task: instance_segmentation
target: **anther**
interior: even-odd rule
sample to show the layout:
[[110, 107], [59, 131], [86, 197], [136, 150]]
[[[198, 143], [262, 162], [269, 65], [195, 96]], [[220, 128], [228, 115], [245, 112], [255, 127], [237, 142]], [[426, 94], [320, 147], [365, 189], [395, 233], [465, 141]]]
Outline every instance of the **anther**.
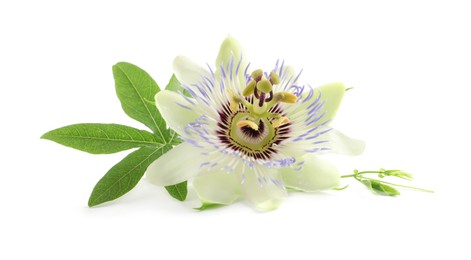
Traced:
[[276, 118], [273, 122], [272, 120], [272, 126], [275, 128], [277, 128], [281, 126], [290, 122], [290, 120], [286, 117], [281, 117], [277, 119]]
[[281, 82], [279, 77], [277, 73], [274, 71], [273, 70], [270, 74], [270, 83], [273, 85], [281, 84], [279, 83]]
[[256, 69], [258, 70], [253, 71], [251, 76], [253, 77], [251, 78], [257, 82], [261, 80], [263, 75], [263, 71], [260, 69]]
[[230, 108], [232, 112], [237, 112], [239, 107], [239, 105], [241, 102], [241, 100], [236, 96], [232, 94], [231, 93], [230, 104]]
[[245, 96], [249, 96], [253, 94], [254, 94], [255, 86], [256, 86], [256, 82], [255, 80], [251, 80], [248, 85], [247, 85], [243, 91], [243, 95]]
[[247, 126], [251, 128], [256, 131], [258, 131], [259, 128], [257, 124], [251, 121], [247, 120], [243, 120], [238, 122], [237, 123], [237, 127], [241, 128], [245, 126]]
[[264, 93], [268, 94], [271, 90], [272, 92], [273, 87], [269, 80], [265, 79], [261, 79], [261, 80], [257, 82], [257, 89]]
[[288, 92], [279, 92], [274, 95], [274, 100], [278, 102], [291, 103], [296, 103], [298, 97], [293, 94]]

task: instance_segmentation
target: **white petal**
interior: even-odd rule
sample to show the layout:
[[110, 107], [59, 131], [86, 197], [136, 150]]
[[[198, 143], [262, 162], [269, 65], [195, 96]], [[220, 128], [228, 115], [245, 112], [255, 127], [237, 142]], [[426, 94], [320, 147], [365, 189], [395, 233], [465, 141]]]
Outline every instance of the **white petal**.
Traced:
[[365, 143], [360, 140], [351, 138], [347, 136], [339, 131], [328, 126], [325, 126], [318, 129], [319, 130], [313, 133], [324, 133], [314, 139], [315, 140], [304, 140], [290, 143], [289, 145], [279, 147], [279, 150], [284, 154], [297, 158], [302, 156], [307, 153], [313, 153], [316, 155], [322, 154], [335, 153], [353, 156], [362, 154], [365, 148]]
[[231, 70], [226, 70], [232, 66], [232, 73], [234, 73], [234, 75], [237, 70], [237, 75], [241, 83], [245, 84], [245, 77], [244, 72], [248, 64], [247, 60], [244, 53], [243, 49], [239, 42], [234, 38], [232, 36], [228, 36], [223, 42], [220, 47], [219, 53], [216, 59], [216, 74], [217, 76], [220, 72], [221, 65], [225, 70], [230, 72]]
[[293, 67], [291, 66], [285, 66], [283, 69], [281, 77], [281, 81], [287, 80], [286, 81], [292, 80], [291, 81], [292, 85], [293, 84], [297, 83], [293, 80], [295, 79], [297, 75]]
[[[296, 83], [295, 79], [296, 79], [297, 74], [295, 74], [295, 69], [291, 66], [283, 65], [280, 76], [280, 84], [274, 86], [274, 92], [283, 91], [289, 91], [291, 86]], [[276, 73], [280, 74], [280, 68], [276, 69]]]
[[187, 180], [197, 175], [200, 169], [200, 166], [206, 158], [200, 155], [201, 149], [195, 147], [188, 143], [182, 143], [158, 158], [157, 160], [150, 164], [146, 172], [147, 179], [154, 184], [164, 186], [173, 185]]
[[192, 183], [193, 187], [197, 194], [201, 202], [222, 204], [227, 205], [231, 204], [241, 196], [241, 181], [235, 172], [229, 174], [223, 171], [216, 167], [208, 172], [203, 171], [197, 176], [193, 179]]
[[[298, 104], [296, 108], [293, 113], [309, 113], [308, 107], [315, 102], [320, 95], [322, 96], [318, 102], [324, 104], [322, 108], [315, 115], [324, 115], [321, 119], [312, 126], [319, 125], [327, 121], [332, 122], [335, 116], [343, 98], [345, 91], [344, 83], [336, 82], [333, 83], [327, 84], [315, 89], [312, 97], [306, 103], [302, 104]], [[308, 91], [304, 91], [303, 96], [299, 99], [302, 100], [308, 96]], [[317, 106], [312, 106], [313, 109]]]
[[206, 77], [210, 78], [211, 77], [208, 71], [204, 68], [191, 61], [189, 58], [182, 56], [178, 56], [174, 59], [173, 66], [173, 70], [175, 75], [180, 82], [185, 85], [190, 86], [200, 82]]
[[344, 84], [339, 82], [327, 84], [320, 87], [319, 88], [322, 94], [321, 99], [326, 102], [324, 104], [323, 110], [326, 114], [324, 116], [322, 121], [326, 121], [328, 120], [331, 122], [335, 116], [343, 98], [345, 92], [345, 88]]
[[324, 138], [330, 141], [325, 144], [326, 147], [331, 149], [331, 151], [336, 153], [348, 155], [358, 155], [362, 154], [365, 148], [365, 144], [363, 141], [351, 138], [342, 133], [336, 129], [332, 129], [332, 130], [325, 134]]
[[201, 116], [193, 111], [195, 110], [188, 109], [186, 108], [191, 108], [191, 104], [184, 98], [179, 94], [172, 91], [162, 90], [155, 96], [156, 105], [160, 112], [163, 118], [166, 122], [168, 127], [169, 127], [176, 132], [181, 136], [184, 135], [184, 129], [189, 123], [193, 122]]
[[[262, 180], [262, 184], [261, 186], [256, 176], [251, 172], [245, 174], [246, 176], [245, 182], [242, 185], [243, 192], [246, 198], [253, 206], [259, 210], [263, 211], [274, 210], [286, 199], [287, 193], [284, 187], [280, 187], [273, 184], [269, 178], [266, 183]], [[276, 171], [272, 169], [267, 169], [265, 173], [267, 177], [269, 176], [278, 177]]]
[[336, 167], [326, 161], [322, 160], [311, 154], [306, 154], [300, 159], [304, 161], [302, 169], [297, 171], [288, 167], [280, 169], [281, 176], [286, 187], [307, 192], [314, 192], [333, 188], [339, 186], [340, 176]]

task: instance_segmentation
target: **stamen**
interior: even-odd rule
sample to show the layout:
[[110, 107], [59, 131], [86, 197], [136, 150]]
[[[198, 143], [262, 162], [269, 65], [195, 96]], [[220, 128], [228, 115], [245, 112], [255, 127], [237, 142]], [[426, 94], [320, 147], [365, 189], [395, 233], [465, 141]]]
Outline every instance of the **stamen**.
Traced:
[[270, 102], [273, 98], [274, 94], [273, 96], [273, 91], [270, 91], [269, 95], [270, 96], [265, 99], [266, 102]]
[[244, 90], [243, 91], [243, 95], [245, 96], [249, 96], [255, 93], [254, 92], [256, 86], [256, 82], [255, 80], [251, 80]]
[[263, 75], [263, 70], [259, 69], [258, 69], [254, 71], [253, 70], [251, 77], [252, 75], [252, 79], [253, 79], [257, 82], [261, 80]]
[[281, 81], [278, 75], [275, 71], [272, 71], [270, 74], [270, 82], [273, 86], [274, 85], [280, 84]]
[[259, 96], [257, 87], [255, 84], [254, 91], [254, 95], [258, 100], [259, 98]]
[[263, 79], [257, 82], [257, 89], [264, 93], [270, 93], [268, 92], [272, 91], [273, 87], [269, 80], [265, 79]]
[[286, 117], [281, 117], [277, 119], [276, 119], [272, 122], [272, 126], [275, 128], [277, 128], [281, 126], [290, 122], [290, 120]]
[[297, 99], [297, 96], [291, 93], [287, 92], [279, 92], [274, 95], [274, 100], [278, 102], [291, 103], [296, 103]]
[[245, 126], [247, 126], [251, 128], [256, 131], [258, 131], [259, 128], [257, 124], [251, 121], [247, 120], [243, 120], [238, 122], [237, 123], [237, 127], [241, 128]]
[[238, 111], [239, 105], [241, 102], [240, 98], [239, 98], [232, 93], [232, 91], [228, 90], [230, 98], [230, 110], [235, 113], [236, 112]]

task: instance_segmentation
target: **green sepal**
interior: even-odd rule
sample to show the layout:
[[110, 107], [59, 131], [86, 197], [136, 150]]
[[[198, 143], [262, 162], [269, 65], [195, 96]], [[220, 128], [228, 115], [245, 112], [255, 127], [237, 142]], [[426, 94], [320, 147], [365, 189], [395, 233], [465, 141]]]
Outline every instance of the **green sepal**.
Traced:
[[400, 192], [396, 189], [391, 186], [385, 184], [375, 180], [369, 179], [363, 179], [359, 181], [364, 184], [367, 187], [373, 192], [379, 195], [388, 196], [396, 196], [400, 195]]
[[188, 190], [187, 189], [187, 181], [185, 181], [174, 185], [166, 186], [165, 188], [170, 195], [174, 198], [180, 201], [184, 201], [186, 199]]
[[201, 206], [198, 208], [193, 208], [196, 210], [201, 211], [213, 209], [218, 208], [225, 206], [224, 204], [212, 203], [207, 202], [203, 202]]

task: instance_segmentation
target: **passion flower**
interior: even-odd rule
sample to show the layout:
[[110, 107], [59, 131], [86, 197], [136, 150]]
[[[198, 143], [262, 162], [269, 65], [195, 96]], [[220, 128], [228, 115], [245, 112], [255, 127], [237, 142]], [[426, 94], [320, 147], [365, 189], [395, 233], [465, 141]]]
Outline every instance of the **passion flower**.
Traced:
[[181, 55], [174, 60], [174, 73], [185, 91], [180, 93], [167, 90], [159, 92], [155, 97], [157, 107], [170, 128], [177, 132], [184, 142], [162, 156], [150, 165], [147, 171], [147, 178], [153, 183], [165, 186], [176, 184], [187, 180], [203, 203], [220, 204], [226, 205], [244, 197], [260, 210], [270, 210], [276, 208], [286, 196], [286, 188], [310, 192], [333, 188], [338, 185], [340, 176], [336, 168], [315, 156], [322, 153], [333, 152], [355, 155], [363, 152], [364, 142], [349, 138], [330, 126], [345, 93], [345, 86], [341, 83], [332, 83], [316, 88], [299, 84], [298, 80], [301, 73], [296, 74], [293, 68], [278, 61], [272, 70], [251, 69], [239, 43], [233, 37], [228, 37], [222, 44], [216, 62], [216, 69], [201, 67]]

